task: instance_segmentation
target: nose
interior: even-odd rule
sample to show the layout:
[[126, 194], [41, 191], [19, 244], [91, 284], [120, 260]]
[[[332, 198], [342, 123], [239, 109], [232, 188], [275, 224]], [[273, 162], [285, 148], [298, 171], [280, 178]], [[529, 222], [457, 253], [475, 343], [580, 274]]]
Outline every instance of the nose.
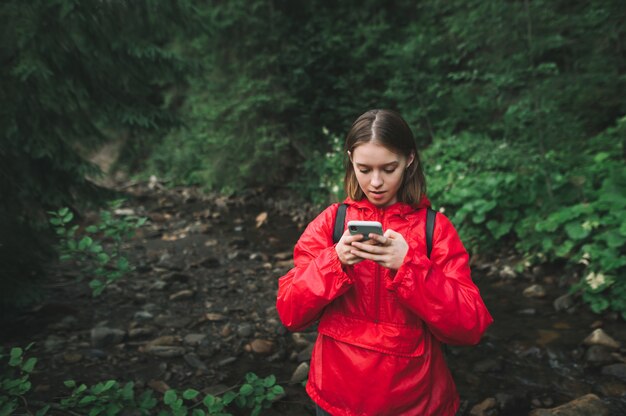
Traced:
[[378, 188], [382, 186], [383, 185], [383, 181], [380, 172], [373, 172], [370, 184], [373, 188]]

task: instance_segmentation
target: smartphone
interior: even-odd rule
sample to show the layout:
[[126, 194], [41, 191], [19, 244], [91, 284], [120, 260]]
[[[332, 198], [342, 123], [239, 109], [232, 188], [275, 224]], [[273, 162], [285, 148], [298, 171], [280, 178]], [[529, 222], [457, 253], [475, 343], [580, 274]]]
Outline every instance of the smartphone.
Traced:
[[383, 235], [383, 231], [382, 224], [376, 221], [348, 221], [348, 228], [351, 235], [361, 234], [365, 237], [360, 241], [364, 241], [369, 240], [368, 234], [373, 233]]

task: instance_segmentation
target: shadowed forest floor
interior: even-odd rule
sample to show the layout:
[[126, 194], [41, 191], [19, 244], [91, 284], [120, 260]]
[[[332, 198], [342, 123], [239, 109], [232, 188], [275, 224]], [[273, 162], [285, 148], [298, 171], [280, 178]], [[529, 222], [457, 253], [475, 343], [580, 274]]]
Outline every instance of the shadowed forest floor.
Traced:
[[[177, 389], [194, 388], [206, 393], [220, 393], [241, 384], [247, 371], [264, 377], [274, 373], [287, 395], [263, 415], [313, 415], [313, 406], [300, 383], [289, 383], [296, 368], [309, 359], [315, 331], [293, 335], [281, 325], [274, 306], [278, 279], [292, 267], [292, 247], [313, 213], [259, 192], [243, 197], [220, 197], [204, 195], [189, 187], [163, 191], [140, 184], [126, 187], [129, 199], [124, 208], [150, 220], [125, 247], [135, 271], [94, 299], [85, 281], [76, 283], [76, 272], [70, 264], [52, 265], [45, 301], [1, 324], [2, 347], [34, 344], [28, 354], [39, 358], [33, 378], [34, 400], [48, 401], [69, 395], [62, 382], [70, 378], [90, 385], [103, 380], [135, 381], [138, 387], [162, 393], [169, 387]], [[552, 408], [592, 392], [600, 397], [613, 414], [626, 414], [626, 381], [619, 375], [602, 374], [607, 366], [625, 363], [626, 324], [614, 315], [594, 315], [575, 297], [561, 297], [566, 291], [559, 270], [538, 269], [531, 274], [516, 274], [511, 267], [514, 259], [473, 259], [473, 276], [495, 321], [478, 347], [448, 347], [448, 360], [462, 398], [461, 415], [468, 415], [476, 405], [484, 404], [483, 415], [526, 415], [534, 408]], [[582, 342], [598, 327], [622, 345], [612, 346]], [[88, 214], [82, 221], [88, 226], [92, 217]]]

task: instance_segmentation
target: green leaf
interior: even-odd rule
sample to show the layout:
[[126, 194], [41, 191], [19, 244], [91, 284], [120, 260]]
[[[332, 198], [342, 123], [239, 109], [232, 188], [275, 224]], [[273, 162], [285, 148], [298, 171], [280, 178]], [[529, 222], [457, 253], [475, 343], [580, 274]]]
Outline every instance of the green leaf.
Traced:
[[93, 395], [86, 395], [88, 396], [84, 396], [78, 403], [80, 406], [92, 403], [96, 401], [97, 399], [97, 397]]
[[203, 400], [203, 404], [208, 408], [209, 408], [215, 404], [216, 400], [216, 399], [214, 396], [210, 395], [206, 395], [204, 399]]
[[278, 395], [282, 395], [286, 392], [285, 391], [283, 387], [279, 385], [274, 385], [276, 386], [273, 386], [272, 390], [271, 390], [274, 394]]
[[32, 372], [37, 361], [37, 358], [31, 357], [26, 362], [22, 367], [22, 370], [25, 372], [30, 373]]
[[69, 209], [68, 207], [64, 207], [60, 209], [59, 208], [58, 215], [62, 217], [63, 217], [69, 213]]
[[231, 403], [233, 402], [233, 401], [237, 396], [237, 394], [231, 391], [230, 391], [226, 393], [225, 393], [222, 399], [223, 403], [227, 406]]
[[70, 212], [63, 216], [63, 223], [67, 223], [71, 222], [71, 221], [74, 217], [73, 213], [71, 212]]
[[82, 251], [89, 247], [93, 244], [93, 241], [90, 237], [86, 236], [82, 238], [78, 244], [78, 249]]
[[189, 400], [193, 399], [197, 397], [199, 393], [199, 391], [192, 389], [188, 389], [183, 392], [183, 398], [187, 400]]
[[85, 230], [90, 233], [97, 233], [98, 231], [98, 227], [96, 225], [87, 226]]
[[570, 239], [576, 240], [580, 240], [586, 238], [590, 234], [590, 230], [584, 228], [580, 222], [571, 222], [565, 225], [565, 230]]
[[274, 386], [276, 383], [276, 378], [274, 375], [270, 375], [263, 380], [263, 386], [267, 388]]
[[164, 403], [167, 405], [171, 405], [176, 401], [177, 397], [177, 395], [175, 391], [173, 390], [168, 390], [164, 395]]
[[251, 384], [260, 378], [254, 373], [250, 372], [249, 372], [245, 374], [245, 376], [247, 383]]
[[199, 409], [193, 409], [192, 414], [192, 416], [206, 416], [206, 414], [203, 410]]
[[247, 396], [252, 394], [254, 390], [254, 388], [252, 385], [248, 384], [243, 384], [245, 385], [242, 385], [239, 391], [239, 393], [243, 396]]
[[69, 388], [74, 388], [76, 386], [76, 382], [73, 380], [66, 380], [65, 382], [64, 380], [64, 385]]

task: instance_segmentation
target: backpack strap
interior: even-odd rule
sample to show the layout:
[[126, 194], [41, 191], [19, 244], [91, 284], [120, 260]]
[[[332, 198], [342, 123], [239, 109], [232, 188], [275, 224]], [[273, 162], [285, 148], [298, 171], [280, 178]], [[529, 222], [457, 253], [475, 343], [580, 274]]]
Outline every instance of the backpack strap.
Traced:
[[333, 242], [334, 244], [338, 243], [342, 236], [344, 231], [344, 226], [347, 206], [348, 205], [344, 203], [339, 205], [335, 219], [334, 229], [333, 236]]
[[436, 211], [432, 210], [431, 208], [427, 208], [426, 229], [426, 237], [427, 253], [427, 257], [430, 258], [432, 247], [433, 234], [434, 230], [436, 215]]

